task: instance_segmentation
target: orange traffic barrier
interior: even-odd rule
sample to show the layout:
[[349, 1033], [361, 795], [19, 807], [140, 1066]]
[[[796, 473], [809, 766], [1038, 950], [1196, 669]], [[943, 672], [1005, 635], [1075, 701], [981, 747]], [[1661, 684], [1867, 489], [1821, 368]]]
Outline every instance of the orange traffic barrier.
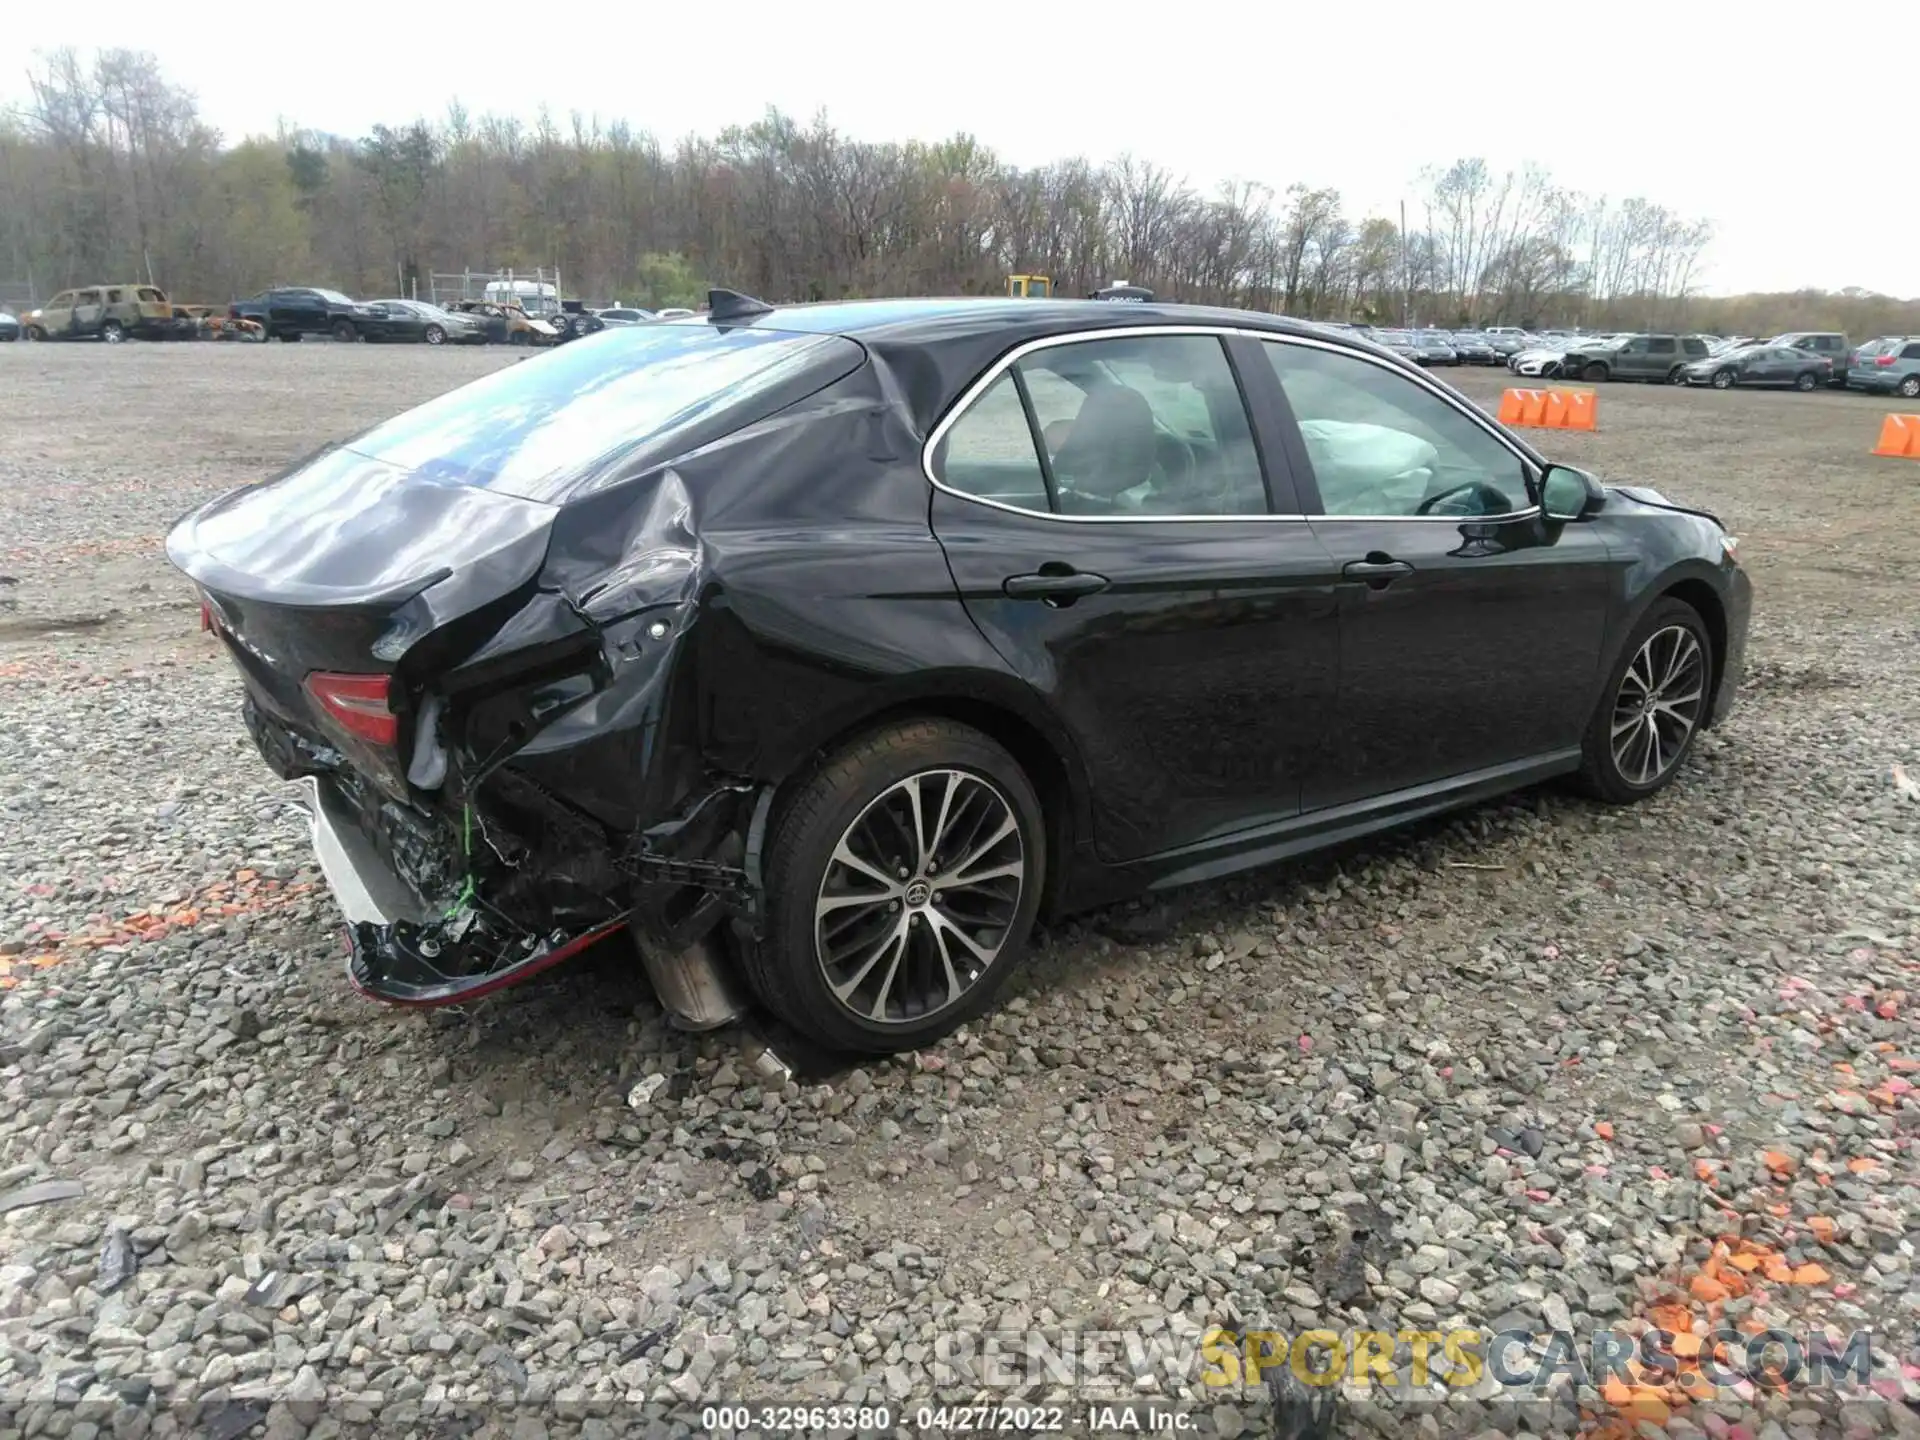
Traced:
[[1589, 431], [1597, 431], [1597, 398], [1592, 390], [1553, 390], [1507, 389], [1503, 393], [1497, 417], [1502, 424], [1527, 427]]
[[1878, 456], [1920, 459], [1920, 415], [1888, 414], [1884, 421], [1878, 443], [1872, 453]]

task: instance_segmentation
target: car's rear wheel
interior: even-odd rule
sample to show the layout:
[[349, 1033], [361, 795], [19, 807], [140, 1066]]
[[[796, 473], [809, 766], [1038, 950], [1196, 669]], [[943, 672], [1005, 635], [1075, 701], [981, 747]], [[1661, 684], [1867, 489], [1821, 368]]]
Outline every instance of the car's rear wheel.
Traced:
[[1681, 601], [1667, 597], [1656, 602], [1634, 628], [1592, 718], [1583, 741], [1582, 789], [1611, 804], [1630, 803], [1654, 794], [1672, 780], [1708, 714], [1713, 662], [1712, 641], [1696, 609]]
[[1920, 375], [1911, 375], [1904, 378], [1897, 387], [1897, 392], [1901, 397], [1910, 399], [1920, 397]]
[[1733, 372], [1726, 370], [1719, 370], [1713, 375], [1711, 383], [1714, 388], [1725, 390], [1733, 387], [1735, 380]]
[[1688, 383], [1684, 366], [1674, 366], [1667, 375], [1667, 382], [1671, 385], [1682, 386]]
[[764, 1005], [815, 1040], [840, 1051], [894, 1054], [932, 1043], [984, 1011], [1025, 950], [1046, 873], [1046, 837], [1041, 805], [1025, 773], [1004, 749], [977, 729], [929, 717], [888, 726], [847, 745], [812, 773], [783, 807], [769, 851], [767, 940], [742, 958], [749, 979]]
[[1591, 362], [1586, 364], [1581, 372], [1581, 378], [1590, 382], [1598, 382], [1607, 380], [1609, 376], [1609, 368], [1602, 362]]
[[1818, 382], [1816, 376], [1811, 372], [1804, 372], [1796, 377], [1795, 387], [1799, 392], [1810, 393], [1815, 389]]

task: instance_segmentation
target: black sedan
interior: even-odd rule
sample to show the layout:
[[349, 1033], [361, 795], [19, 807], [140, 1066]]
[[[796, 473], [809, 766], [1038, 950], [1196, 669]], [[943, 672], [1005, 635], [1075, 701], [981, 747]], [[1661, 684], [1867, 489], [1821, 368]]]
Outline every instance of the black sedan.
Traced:
[[1832, 359], [1809, 351], [1781, 346], [1755, 345], [1727, 350], [1684, 367], [1685, 383], [1727, 390], [1736, 386], [1786, 387], [1808, 393], [1831, 382]]
[[1477, 332], [1454, 331], [1451, 337], [1451, 345], [1456, 354], [1459, 363], [1475, 365], [1494, 365], [1502, 362], [1502, 356], [1497, 352], [1486, 336]]
[[1672, 781], [1699, 732], [1728, 715], [1743, 668], [1751, 589], [1721, 522], [1644, 487], [1610, 486], [1547, 459], [1446, 385], [1373, 344], [1268, 315], [1170, 305], [988, 299], [866, 302], [777, 308], [721, 290], [700, 322], [612, 328], [471, 383], [182, 518], [166, 542], [243, 680], [245, 724], [269, 766], [308, 789], [319, 859], [350, 928], [352, 982], [398, 1004], [454, 1003], [507, 985], [625, 929], [664, 1002], [692, 1025], [722, 1024], [756, 1001], [827, 1046], [877, 1054], [922, 1046], [981, 1012], [1022, 955], [1035, 919], [1244, 870], [1563, 775], [1608, 803], [1640, 801]]
[[445, 310], [429, 303], [403, 299], [389, 299], [366, 303], [380, 318], [380, 324], [365, 328], [368, 341], [425, 343], [430, 345], [453, 344], [485, 344], [487, 337], [483, 324], [475, 317]]

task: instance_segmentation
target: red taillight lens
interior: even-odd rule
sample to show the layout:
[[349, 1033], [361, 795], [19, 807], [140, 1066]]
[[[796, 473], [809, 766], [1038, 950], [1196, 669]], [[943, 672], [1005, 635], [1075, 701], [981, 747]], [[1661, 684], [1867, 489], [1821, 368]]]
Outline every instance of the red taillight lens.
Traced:
[[211, 606], [209, 602], [202, 600], [199, 607], [200, 615], [200, 629], [204, 632], [210, 632], [213, 628], [213, 619]]
[[1874, 364], [1879, 367], [1891, 367], [1895, 362], [1897, 357], [1891, 354], [1876, 356], [1874, 359]]
[[348, 733], [380, 746], [393, 746], [397, 740], [397, 719], [388, 707], [389, 679], [383, 675], [360, 675], [313, 671], [305, 680], [305, 687], [310, 696]]

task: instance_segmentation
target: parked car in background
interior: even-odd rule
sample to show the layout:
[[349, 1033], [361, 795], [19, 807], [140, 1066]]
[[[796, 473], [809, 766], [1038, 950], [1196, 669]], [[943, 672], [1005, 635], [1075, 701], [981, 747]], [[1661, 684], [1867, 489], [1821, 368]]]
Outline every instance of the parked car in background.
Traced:
[[1492, 365], [1500, 362], [1500, 358], [1486, 336], [1478, 332], [1468, 331], [1456, 331], [1451, 333], [1451, 346], [1456, 355], [1459, 364]]
[[1451, 335], [1444, 331], [1428, 329], [1413, 332], [1413, 339], [1418, 350], [1420, 363], [1430, 366], [1452, 366], [1460, 364], [1460, 357], [1453, 348]]
[[383, 323], [376, 332], [369, 331], [368, 340], [417, 342], [432, 345], [449, 344], [485, 344], [486, 329], [479, 320], [469, 315], [449, 311], [429, 303], [404, 299], [387, 299], [368, 302], [368, 306], [379, 313]]
[[154, 286], [131, 282], [122, 284], [84, 287], [61, 291], [45, 304], [21, 317], [23, 338], [34, 340], [97, 339], [106, 343], [118, 343], [130, 338], [165, 338], [173, 323], [173, 308], [164, 293]]
[[1503, 363], [1522, 351], [1539, 343], [1538, 337], [1519, 331], [1505, 330], [1499, 332], [1491, 331], [1483, 332], [1486, 343], [1494, 352], [1497, 363]]
[[603, 331], [607, 323], [594, 311], [578, 300], [562, 300], [560, 311], [551, 318], [556, 331], [558, 343], [564, 343]]
[[1561, 376], [1566, 350], [1564, 343], [1559, 342], [1541, 341], [1517, 352], [1508, 358], [1507, 365], [1511, 373], [1528, 378], [1557, 378]]
[[1776, 336], [1765, 342], [1770, 346], [1785, 346], [1825, 356], [1831, 363], [1831, 384], [1845, 386], [1850, 349], [1846, 335], [1839, 332], [1787, 332]]
[[696, 312], [690, 309], [679, 307], [667, 307], [657, 312], [656, 318], [662, 320], [672, 320], [690, 318], [694, 317]]
[[597, 311], [600, 319], [608, 325], [630, 325], [650, 322], [657, 318], [653, 311], [635, 307], [611, 307]]
[[1599, 342], [1571, 346], [1563, 358], [1563, 372], [1590, 382], [1617, 380], [1662, 381], [1675, 384], [1687, 383], [1686, 365], [1708, 357], [1706, 341], [1696, 336], [1633, 333], [1615, 336]]
[[628, 327], [494, 373], [194, 510], [167, 537], [240, 681], [246, 727], [267, 766], [308, 791], [320, 865], [349, 924], [351, 978], [364, 992], [398, 1004], [457, 1004], [522, 980], [624, 928], [670, 1010], [748, 989], [765, 1009], [831, 1050], [886, 1054], [927, 1046], [984, 1011], [1022, 958], [1034, 923], [1163, 887], [1223, 876], [1564, 775], [1613, 805], [1652, 797], [1678, 774], [1698, 735], [1727, 716], [1741, 686], [1752, 593], [1731, 535], [1709, 514], [1554, 463], [1455, 392], [1373, 346], [1257, 313], [1040, 300], [898, 300], [778, 307], [717, 291], [709, 321]]
[[232, 304], [228, 312], [235, 318], [255, 320], [271, 338], [291, 343], [309, 336], [328, 336], [342, 343], [357, 340], [372, 330], [383, 330], [388, 323], [383, 313], [336, 290], [314, 287], [277, 287]]
[[1371, 339], [1376, 343], [1413, 363], [1422, 363], [1422, 348], [1410, 331], [1397, 329], [1383, 329], [1375, 332]]
[[1723, 390], [1737, 386], [1788, 387], [1807, 392], [1830, 383], [1833, 362], [1826, 356], [1785, 346], [1748, 346], [1708, 356], [1689, 364], [1685, 370], [1685, 382], [1691, 385], [1706, 385]]
[[1896, 394], [1905, 399], [1920, 398], [1920, 337], [1887, 337], [1855, 353], [1847, 375], [1847, 387], [1877, 394]]
[[471, 316], [479, 323], [488, 343], [522, 346], [545, 345], [555, 343], [558, 333], [553, 325], [545, 320], [531, 316], [517, 304], [485, 300], [455, 300], [447, 307], [455, 313]]
[[4, 309], [0, 309], [0, 343], [10, 343], [18, 340], [21, 332], [21, 324], [17, 317]]

